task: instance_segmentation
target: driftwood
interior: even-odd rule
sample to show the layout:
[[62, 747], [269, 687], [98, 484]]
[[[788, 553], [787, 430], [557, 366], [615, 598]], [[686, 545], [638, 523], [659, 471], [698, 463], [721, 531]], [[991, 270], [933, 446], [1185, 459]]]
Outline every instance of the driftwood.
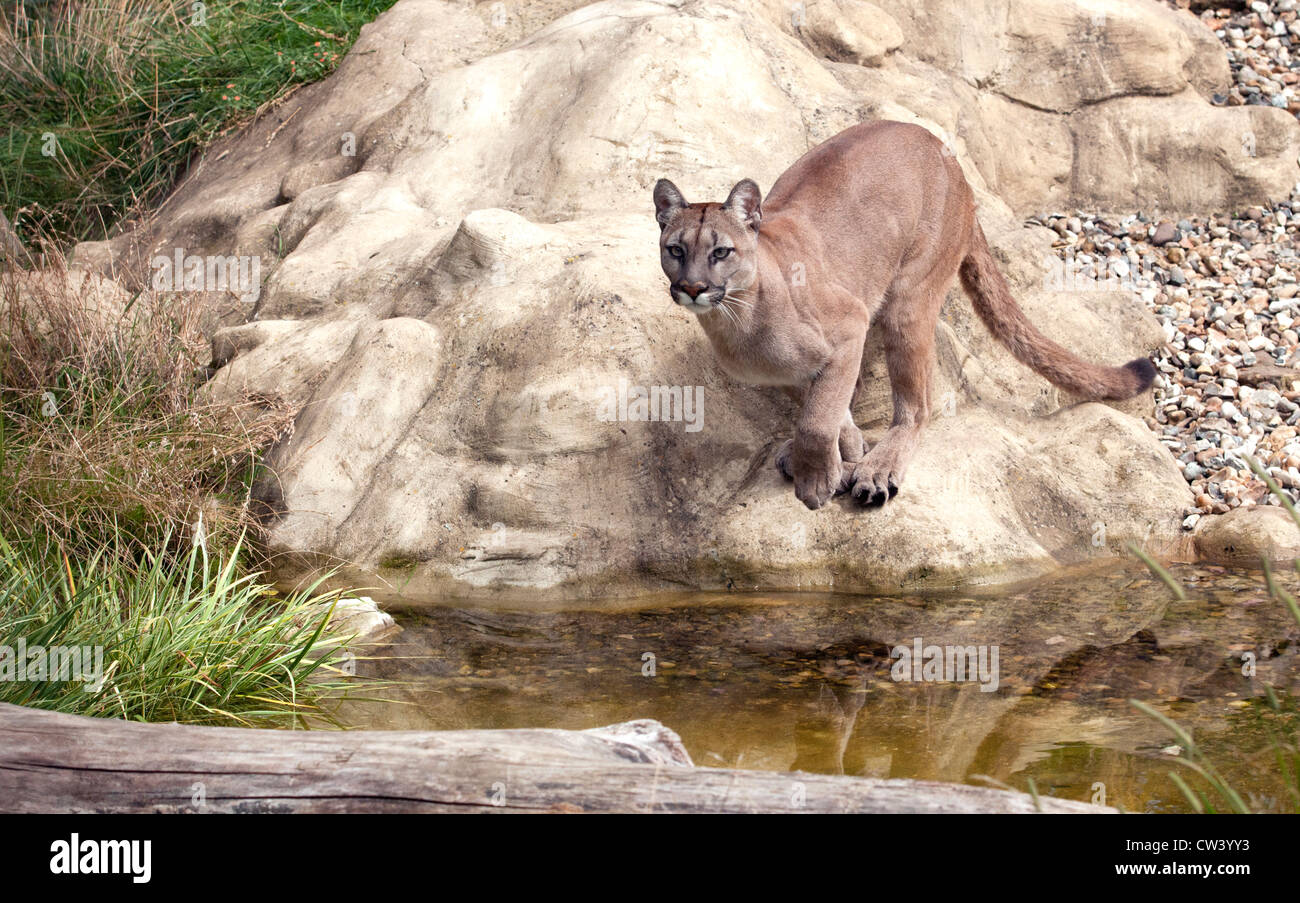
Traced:
[[[950, 813], [1035, 811], [1035, 802], [1025, 794], [943, 783], [695, 767], [676, 733], [649, 719], [586, 731], [543, 730], [387, 731], [290, 731], [147, 724], [64, 715], [0, 703], [0, 812], [698, 812], [756, 813], [761, 812]], [[1112, 810], [1083, 803], [1041, 798], [1042, 812], [1104, 812]]]

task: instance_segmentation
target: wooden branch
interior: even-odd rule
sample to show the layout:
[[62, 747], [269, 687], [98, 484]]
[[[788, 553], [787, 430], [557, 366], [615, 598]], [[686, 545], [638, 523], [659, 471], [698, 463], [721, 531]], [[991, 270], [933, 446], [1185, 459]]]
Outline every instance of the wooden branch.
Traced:
[[[387, 731], [291, 731], [148, 724], [82, 717], [0, 704], [0, 811], [9, 812], [536, 812], [859, 812], [1034, 812], [1034, 801], [1025, 794], [955, 784], [694, 767], [677, 734], [655, 721], [640, 720], [587, 731], [541, 730]], [[1042, 798], [1043, 812], [1106, 812], [1114, 810], [1082, 803]]]

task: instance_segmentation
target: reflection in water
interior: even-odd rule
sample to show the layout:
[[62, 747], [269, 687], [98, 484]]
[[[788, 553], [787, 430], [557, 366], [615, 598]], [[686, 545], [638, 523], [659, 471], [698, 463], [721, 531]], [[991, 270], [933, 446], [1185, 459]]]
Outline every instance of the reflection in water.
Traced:
[[[1278, 729], [1293, 740], [1296, 721], [1259, 703], [1266, 684], [1300, 696], [1295, 646], [1300, 630], [1255, 573], [1185, 568], [1176, 574], [1190, 588], [1187, 602], [1172, 602], [1165, 587], [1134, 566], [1100, 572], [1083, 573], [998, 594], [916, 597], [692, 595], [652, 610], [521, 613], [446, 608], [397, 616], [404, 630], [360, 665], [358, 673], [400, 682], [379, 700], [341, 702], [337, 715], [348, 726], [402, 729], [541, 727], [583, 729], [635, 718], [652, 717], [678, 731], [697, 764], [975, 782], [987, 779], [1064, 798], [1090, 800], [1104, 785], [1105, 801], [1130, 811], [1169, 811], [1186, 805], [1166, 774], [1177, 766], [1168, 732], [1127, 704], [1138, 697], [1175, 718], [1218, 755], [1216, 762], [1263, 809], [1295, 806], [1270, 779], [1268, 737]], [[998, 648], [998, 690], [981, 693], [979, 682], [898, 682], [891, 677], [892, 649], [920, 638], [924, 645]], [[1256, 658], [1254, 678], [1241, 673], [1245, 652]]]

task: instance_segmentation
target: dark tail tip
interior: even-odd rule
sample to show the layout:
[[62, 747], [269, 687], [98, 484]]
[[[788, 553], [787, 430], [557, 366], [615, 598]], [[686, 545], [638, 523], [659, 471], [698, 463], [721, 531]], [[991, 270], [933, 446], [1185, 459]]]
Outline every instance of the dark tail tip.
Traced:
[[1129, 362], [1123, 366], [1123, 369], [1130, 372], [1134, 378], [1135, 388], [1132, 395], [1141, 394], [1149, 389], [1153, 384], [1157, 371], [1152, 361], [1146, 358], [1139, 358]]

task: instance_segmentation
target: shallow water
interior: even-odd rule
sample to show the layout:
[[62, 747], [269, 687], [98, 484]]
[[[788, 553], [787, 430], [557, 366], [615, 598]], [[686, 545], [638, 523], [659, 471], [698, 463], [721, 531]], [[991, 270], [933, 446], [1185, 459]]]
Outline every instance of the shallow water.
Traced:
[[[1167, 775], [1174, 770], [1196, 780], [1167, 749], [1174, 743], [1168, 731], [1130, 706], [1130, 697], [1149, 703], [1189, 729], [1234, 786], [1260, 810], [1290, 810], [1297, 804], [1275, 778], [1270, 734], [1295, 741], [1300, 678], [1295, 649], [1300, 630], [1282, 604], [1270, 598], [1261, 574], [1204, 567], [1174, 570], [1190, 597], [1181, 602], [1140, 566], [1127, 566], [980, 594], [880, 597], [807, 595], [682, 594], [652, 609], [527, 613], [446, 608], [396, 614], [404, 632], [370, 649], [357, 673], [398, 682], [378, 699], [344, 701], [334, 714], [348, 727], [423, 729], [552, 727], [583, 729], [636, 718], [655, 718], [677, 731], [697, 764], [1000, 784], [1062, 798], [1102, 801], [1132, 812], [1184, 811], [1189, 806]], [[894, 680], [892, 651], [920, 639], [923, 645], [997, 647], [997, 676], [958, 682]], [[1280, 690], [1281, 715], [1265, 704], [1266, 684]], [[1242, 674], [1244, 652], [1256, 655], [1254, 678]]]

